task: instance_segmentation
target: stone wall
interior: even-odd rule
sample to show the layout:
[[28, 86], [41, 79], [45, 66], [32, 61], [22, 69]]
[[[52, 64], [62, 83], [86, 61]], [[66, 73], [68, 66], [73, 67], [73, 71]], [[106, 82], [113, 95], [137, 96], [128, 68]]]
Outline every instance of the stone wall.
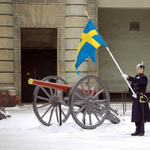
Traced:
[[[149, 69], [150, 63], [150, 55], [149, 51], [150, 43], [150, 22], [149, 18], [150, 12], [150, 8], [148, 9], [121, 9], [103, 8], [99, 8], [99, 31], [104, 39], [115, 58], [121, 68], [123, 72], [131, 76], [135, 76], [136, 74], [136, 68], [135, 70], [136, 65], [144, 61], [144, 65], [146, 66], [145, 73], [149, 79], [150, 73]], [[122, 77], [120, 72], [116, 66], [114, 62], [104, 46], [103, 46], [99, 48], [99, 76], [105, 83], [108, 87], [109, 90], [113, 92], [120, 92], [126, 89], [128, 89], [128, 87], [126, 83]], [[139, 30], [131, 30], [130, 27], [130, 22], [139, 22]], [[147, 91], [150, 92], [150, 84], [148, 84], [148, 86]]]
[[137, 9], [142, 8], [149, 8], [150, 6], [150, 4], [148, 0], [131, 0], [133, 1], [129, 0], [112, 0], [114, 1], [110, 0], [98, 0], [98, 7], [105, 8], [139, 8]]
[[18, 101], [21, 102], [21, 28], [57, 28], [57, 75], [63, 78], [70, 84], [74, 84], [83, 76], [91, 74], [96, 76], [98, 71], [97, 62], [98, 58], [96, 58], [96, 65], [93, 65], [92, 60], [88, 59], [79, 67], [80, 75], [79, 77], [72, 69], [73, 64], [76, 58], [76, 54], [80, 38], [83, 30], [88, 21], [87, 17], [84, 13], [85, 10], [87, 10], [91, 18], [97, 27], [97, 4], [97, 0], [1, 0], [0, 3], [0, 62], [0, 90], [5, 88], [8, 89], [15, 89], [16, 91]]

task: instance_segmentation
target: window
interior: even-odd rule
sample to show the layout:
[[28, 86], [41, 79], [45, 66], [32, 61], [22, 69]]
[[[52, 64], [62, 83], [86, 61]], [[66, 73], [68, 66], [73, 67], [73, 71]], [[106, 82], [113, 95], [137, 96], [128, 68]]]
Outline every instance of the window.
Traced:
[[140, 22], [130, 22], [130, 31], [140, 31]]

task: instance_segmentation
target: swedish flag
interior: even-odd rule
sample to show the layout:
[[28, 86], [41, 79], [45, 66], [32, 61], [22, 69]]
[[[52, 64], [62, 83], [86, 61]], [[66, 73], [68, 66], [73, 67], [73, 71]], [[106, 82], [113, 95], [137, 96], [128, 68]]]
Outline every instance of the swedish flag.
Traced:
[[85, 60], [89, 55], [95, 65], [95, 50], [102, 45], [106, 45], [104, 46], [107, 47], [107, 45], [99, 33], [91, 19], [89, 19], [89, 21], [84, 29], [84, 30], [81, 37], [78, 48], [77, 53], [77, 57], [76, 61], [75, 61], [73, 66], [73, 70], [76, 71], [77, 74], [79, 74], [78, 70], [77, 69], [84, 60]]

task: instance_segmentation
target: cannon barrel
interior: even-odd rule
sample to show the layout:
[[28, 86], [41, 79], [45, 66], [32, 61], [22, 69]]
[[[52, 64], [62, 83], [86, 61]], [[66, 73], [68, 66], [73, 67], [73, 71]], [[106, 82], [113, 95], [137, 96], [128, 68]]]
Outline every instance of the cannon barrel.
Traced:
[[[28, 81], [28, 84], [42, 86], [40, 87], [44, 87], [56, 89], [64, 92], [68, 92], [68, 94], [70, 90], [73, 86], [65, 84], [61, 84], [50, 82], [39, 80], [34, 79], [30, 78]], [[88, 90], [88, 89], [84, 88], [84, 89], [87, 94]], [[97, 92], [98, 91], [94, 91], [93, 95], [95, 95]], [[83, 89], [78, 87], [78, 89], [80, 89], [83, 93]], [[92, 91], [92, 89], [90, 89], [90, 94]]]
[[36, 85], [44, 87], [56, 89], [64, 92], [69, 92], [72, 87], [71, 85], [64, 84], [60, 84], [51, 82], [43, 81], [30, 78], [28, 81], [28, 84]]

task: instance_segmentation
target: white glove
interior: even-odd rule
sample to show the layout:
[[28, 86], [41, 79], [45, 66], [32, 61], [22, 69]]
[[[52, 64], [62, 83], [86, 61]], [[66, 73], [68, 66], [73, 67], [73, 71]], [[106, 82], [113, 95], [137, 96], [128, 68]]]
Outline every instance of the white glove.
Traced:
[[133, 98], [137, 98], [137, 94], [133, 94], [132, 96]]
[[128, 77], [128, 75], [124, 74], [122, 74], [122, 77], [127, 79]]

